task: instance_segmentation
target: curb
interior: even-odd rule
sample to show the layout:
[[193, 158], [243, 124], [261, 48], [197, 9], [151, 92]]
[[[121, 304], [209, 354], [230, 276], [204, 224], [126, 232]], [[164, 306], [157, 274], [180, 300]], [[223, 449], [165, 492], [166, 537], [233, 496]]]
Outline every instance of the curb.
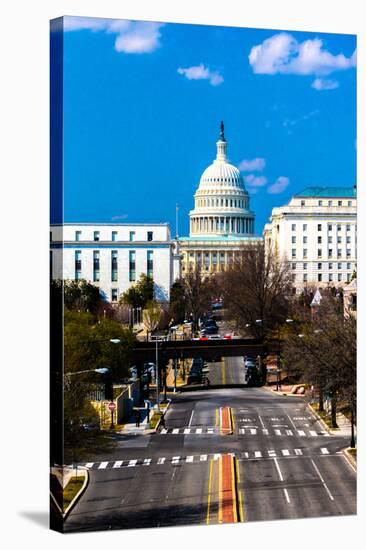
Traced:
[[87, 468], [80, 468], [80, 470], [83, 470], [85, 475], [84, 476], [84, 481], [83, 485], [80, 490], [75, 496], [73, 500], [72, 500], [67, 508], [63, 514], [63, 519], [65, 520], [72, 509], [85, 491], [89, 482], [89, 472]]
[[309, 402], [307, 405], [307, 407], [311, 413], [329, 434], [332, 434], [331, 428], [329, 427], [319, 415], [311, 406]]
[[[156, 433], [159, 427], [161, 420], [162, 417], [161, 417], [158, 422], [155, 428], [156, 429], [152, 429], [152, 433]], [[171, 402], [171, 399], [168, 399], [168, 403], [166, 407], [163, 415], [161, 416], [165, 416], [165, 415], [167, 411], [170, 406]]]
[[350, 447], [347, 448], [342, 450], [342, 452], [346, 459], [350, 464], [352, 466], [357, 470], [357, 461], [349, 452]]

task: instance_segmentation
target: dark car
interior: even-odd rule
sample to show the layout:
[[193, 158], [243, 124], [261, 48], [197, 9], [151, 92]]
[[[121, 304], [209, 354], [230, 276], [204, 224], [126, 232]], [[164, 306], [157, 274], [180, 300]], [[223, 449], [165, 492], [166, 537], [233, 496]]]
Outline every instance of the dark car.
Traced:
[[187, 384], [194, 384], [194, 383], [198, 384], [202, 383], [202, 374], [201, 374], [197, 372], [192, 373], [190, 372], [187, 378]]
[[214, 326], [210, 326], [205, 328], [205, 334], [208, 335], [217, 334], [218, 332], [218, 328]]

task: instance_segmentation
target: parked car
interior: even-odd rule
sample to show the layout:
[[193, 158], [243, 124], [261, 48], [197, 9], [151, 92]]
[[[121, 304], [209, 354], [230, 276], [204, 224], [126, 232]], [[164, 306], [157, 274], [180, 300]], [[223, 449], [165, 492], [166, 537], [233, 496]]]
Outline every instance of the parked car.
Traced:
[[217, 326], [210, 326], [205, 328], [205, 335], [209, 335], [216, 334], [218, 333], [218, 329]]
[[209, 336], [209, 340], [221, 340], [222, 338], [221, 336], [217, 334], [214, 334]]

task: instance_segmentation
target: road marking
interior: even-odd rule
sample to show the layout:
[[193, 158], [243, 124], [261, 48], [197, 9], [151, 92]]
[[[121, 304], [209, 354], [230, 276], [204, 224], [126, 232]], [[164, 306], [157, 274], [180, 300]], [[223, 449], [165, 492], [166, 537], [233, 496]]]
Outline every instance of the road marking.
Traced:
[[279, 429], [275, 429], [275, 431], [274, 429], [275, 435], [281, 435], [281, 431]]
[[275, 464], [281, 481], [283, 481], [283, 478], [282, 473], [279, 467], [278, 463], [277, 458], [275, 458], [273, 459]]
[[327, 448], [321, 448], [322, 455], [323, 454], [329, 454], [329, 452]]
[[208, 492], [207, 509], [206, 520], [206, 524], [209, 524], [210, 516], [210, 511], [211, 495], [211, 491], [212, 473], [213, 463], [211, 460], [210, 463], [209, 475], [208, 488]]
[[116, 460], [113, 466], [113, 468], [120, 468], [122, 465], [123, 461], [121, 460], [117, 461]]
[[200, 461], [207, 461], [207, 455], [200, 455]]
[[159, 458], [157, 462], [157, 464], [161, 465], [162, 463], [163, 465], [166, 459], [165, 457], [161, 457], [163, 458]]
[[288, 493], [286, 488], [283, 489], [287, 502], [290, 503], [290, 501]]
[[295, 455], [299, 455], [298, 456], [303, 454], [302, 450], [297, 448], [298, 449], [294, 449]]
[[301, 436], [305, 436], [305, 432], [302, 430], [296, 430], [298, 431], [298, 435]]
[[255, 451], [254, 454], [255, 458], [261, 458], [262, 456], [262, 455], [261, 451]]
[[190, 419], [188, 426], [190, 427], [191, 425], [194, 413], [194, 409], [193, 409], [191, 414]]
[[357, 471], [355, 467], [351, 464], [347, 458], [343, 453], [342, 451], [341, 454], [342, 457], [353, 471], [357, 474]]
[[215, 427], [218, 427], [219, 423], [219, 413], [218, 408], [216, 408], [215, 417]]
[[134, 460], [130, 460], [128, 466], [128, 467], [132, 467], [136, 466], [137, 462], [137, 461], [135, 458]]
[[92, 468], [94, 464], [94, 462], [88, 462], [90, 463], [86, 463], [85, 467], [88, 468]]
[[293, 436], [293, 434], [292, 430], [288, 429], [286, 431], [286, 435]]
[[98, 468], [99, 469], [105, 469], [107, 467], [108, 463], [109, 462], [101, 462]]
[[209, 434], [213, 434], [214, 432], [214, 428], [208, 428], [207, 433]]
[[151, 461], [151, 459], [145, 459], [143, 463], [143, 466], [147, 466], [150, 465]]
[[243, 456], [243, 454], [245, 458], [249, 458], [249, 453], [248, 452], [244, 452], [240, 454]]
[[289, 418], [289, 419], [291, 423], [295, 429], [296, 430], [297, 429], [296, 426], [289, 415], [286, 416]]
[[174, 428], [172, 431], [173, 434], [178, 434], [179, 432], [179, 428]]
[[272, 427], [274, 428], [278, 428], [282, 427], [287, 428], [289, 427], [287, 425], [275, 424], [277, 425], [273, 424]]
[[186, 457], [186, 462], [188, 463], [192, 463], [194, 459], [194, 456], [192, 455], [190, 455]]
[[184, 434], [190, 434], [191, 430], [190, 428], [185, 428], [184, 430]]
[[180, 458], [182, 457], [178, 456], [175, 456], [177, 457], [173, 457], [171, 462], [172, 464], [176, 464], [179, 463]]
[[290, 454], [289, 450], [285, 449], [284, 449], [280, 452], [282, 452], [283, 456], [289, 456]]
[[217, 453], [215, 454], [214, 455], [213, 460], [215, 460], [215, 461], [219, 459], [220, 459], [221, 455], [221, 453]]
[[262, 430], [263, 434], [264, 435], [269, 435], [268, 429], [265, 428]]
[[163, 434], [167, 434], [168, 433], [168, 429], [164, 428], [165, 429], [162, 429], [160, 433]]
[[221, 365], [222, 375], [222, 384], [225, 385], [226, 385], [226, 376], [225, 367], [225, 363], [226, 362], [222, 361], [222, 367]]
[[251, 434], [254, 435], [257, 433], [257, 430], [252, 428], [253, 429], [250, 429]]
[[314, 437], [318, 435], [316, 431], [310, 430], [309, 432], [312, 437]]
[[325, 488], [330, 499], [330, 500], [334, 501], [334, 499], [330, 491], [320, 473], [316, 465], [312, 459], [311, 460], [311, 461], [324, 487]]
[[265, 429], [265, 426], [263, 421], [261, 417], [262, 416], [258, 416], [259, 419], [261, 423], [263, 428]]
[[276, 453], [276, 451], [274, 450], [269, 450], [268, 453], [269, 457], [273, 458], [277, 456]]
[[202, 428], [196, 428], [196, 434], [201, 434], [202, 432]]

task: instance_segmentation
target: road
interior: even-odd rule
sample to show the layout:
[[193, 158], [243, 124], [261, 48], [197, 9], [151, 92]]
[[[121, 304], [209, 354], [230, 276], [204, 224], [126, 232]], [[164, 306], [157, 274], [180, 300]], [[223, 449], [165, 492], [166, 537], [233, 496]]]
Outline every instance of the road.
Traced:
[[[348, 439], [327, 434], [308, 410], [304, 398], [277, 395], [263, 388], [224, 388], [199, 390], [174, 395], [171, 406], [166, 415], [166, 427], [160, 433], [144, 436], [119, 436], [116, 450], [110, 455], [96, 455], [86, 464], [89, 469], [90, 481], [88, 488], [65, 522], [65, 531], [76, 531], [200, 524], [237, 521], [254, 521], [356, 514], [356, 472], [342, 454], [342, 449], [348, 446]], [[220, 363], [211, 366], [213, 374], [226, 383], [241, 376], [239, 359], [229, 358], [224, 370]], [[232, 433], [228, 434], [223, 425], [224, 411], [230, 411]]]

